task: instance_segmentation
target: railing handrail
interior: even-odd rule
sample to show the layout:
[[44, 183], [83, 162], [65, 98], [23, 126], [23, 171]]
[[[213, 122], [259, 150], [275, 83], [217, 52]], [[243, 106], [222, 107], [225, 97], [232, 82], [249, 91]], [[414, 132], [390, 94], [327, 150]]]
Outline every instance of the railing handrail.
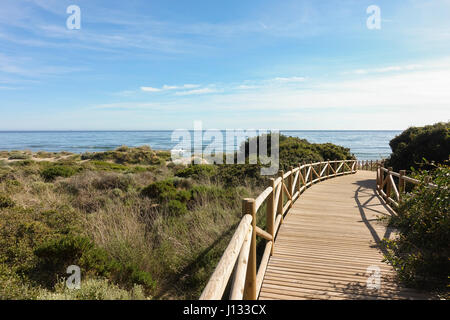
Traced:
[[[406, 175], [406, 170], [399, 170], [399, 172], [394, 172], [392, 167], [386, 168], [384, 166], [383, 162], [377, 165], [376, 171], [377, 173], [376, 182], [376, 189], [378, 193], [387, 205], [391, 206], [392, 204], [397, 209], [406, 191], [406, 182], [411, 183], [417, 185], [421, 183], [421, 181], [413, 178]], [[426, 182], [428, 187], [436, 187], [436, 185], [430, 182], [432, 177], [426, 176]], [[398, 184], [395, 183], [393, 177], [398, 178]], [[395, 200], [393, 197], [394, 194]]]
[[[267, 265], [270, 257], [273, 253], [275, 239], [283, 218], [295, 202], [306, 189], [315, 183], [330, 178], [346, 174], [356, 173], [357, 167], [357, 160], [334, 160], [305, 164], [300, 164], [296, 167], [290, 167], [288, 173], [280, 170], [276, 179], [271, 178], [269, 186], [255, 199], [243, 199], [242, 209], [243, 217], [240, 223], [201, 295], [200, 300], [217, 300], [222, 298], [231, 276], [233, 277], [230, 294], [230, 298], [238, 300], [242, 299], [253, 300], [258, 298]], [[266, 212], [266, 231], [256, 225], [256, 213], [265, 201], [267, 201]], [[262, 237], [267, 243], [258, 269], [256, 264], [256, 236]], [[283, 203], [286, 195], [287, 202]]]

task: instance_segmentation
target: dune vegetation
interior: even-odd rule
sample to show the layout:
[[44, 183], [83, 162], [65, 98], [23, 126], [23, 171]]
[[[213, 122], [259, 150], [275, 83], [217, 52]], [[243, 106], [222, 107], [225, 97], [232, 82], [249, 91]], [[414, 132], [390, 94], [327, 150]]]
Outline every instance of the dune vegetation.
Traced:
[[[446, 122], [422, 127], [410, 127], [389, 142], [393, 152], [385, 164], [394, 167], [394, 170], [406, 169], [409, 175], [421, 181], [419, 185], [413, 187], [409, 185], [397, 211], [399, 215], [392, 215], [387, 219], [390, 226], [398, 230], [398, 237], [392, 240], [383, 239], [382, 246], [386, 249], [385, 259], [394, 266], [400, 281], [409, 286], [434, 291], [439, 295], [448, 299], [450, 284], [450, 219], [449, 206], [450, 168], [449, 164], [450, 158], [450, 123]], [[433, 183], [433, 187], [429, 186], [428, 181]]]
[[[241, 198], [256, 196], [266, 185], [268, 177], [259, 175], [260, 165], [177, 165], [170, 161], [170, 152], [153, 150], [148, 146], [134, 148], [123, 147], [110, 151], [81, 154], [17, 151], [0, 151], [0, 283], [0, 299], [197, 299], [217, 263], [241, 216]], [[306, 158], [297, 157], [296, 162], [351, 157], [349, 150], [329, 144], [312, 144], [296, 138], [282, 137], [280, 141], [281, 166], [286, 165], [292, 154], [302, 151]], [[68, 275], [65, 269], [70, 265], [80, 266], [82, 273], [81, 290], [68, 290], [64, 282]]]

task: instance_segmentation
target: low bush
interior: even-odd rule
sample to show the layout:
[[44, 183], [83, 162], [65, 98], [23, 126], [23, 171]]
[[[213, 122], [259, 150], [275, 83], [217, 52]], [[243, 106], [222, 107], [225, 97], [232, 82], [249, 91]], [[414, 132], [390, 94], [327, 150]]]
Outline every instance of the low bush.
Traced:
[[82, 154], [81, 159], [86, 160], [112, 161], [119, 164], [131, 164], [154, 165], [162, 165], [165, 161], [158, 156], [149, 146], [144, 146], [133, 148], [122, 146], [113, 151], [109, 151], [92, 153], [86, 153]]
[[222, 165], [217, 165], [217, 173], [214, 177], [216, 182], [223, 184], [226, 187], [235, 187], [245, 185], [265, 185], [267, 177], [260, 174], [261, 169], [261, 165], [255, 164], [224, 164]]
[[119, 189], [125, 191], [133, 184], [133, 179], [128, 175], [109, 173], [100, 175], [100, 176], [94, 179], [92, 183], [93, 187], [100, 190]]
[[[295, 137], [280, 135], [279, 138], [279, 167], [283, 170], [288, 170], [290, 166], [298, 166], [299, 163], [304, 163], [331, 160], [349, 160], [354, 159], [354, 155], [350, 154], [350, 149], [330, 143], [317, 144], [308, 142], [306, 139], [302, 139]], [[249, 154], [249, 147], [250, 143], [256, 143], [257, 145], [258, 155], [259, 153], [259, 143], [260, 135], [246, 140], [240, 147], [241, 154], [245, 149], [245, 157], [248, 158]], [[271, 136], [270, 134], [266, 136], [268, 146], [266, 150], [271, 150]]]
[[21, 152], [11, 152], [8, 158], [10, 160], [26, 160], [31, 158], [31, 156], [29, 154]]
[[175, 199], [177, 194], [177, 188], [175, 187], [172, 179], [165, 179], [167, 180], [157, 181], [152, 183], [143, 189], [141, 192], [142, 195], [151, 198], [156, 199], [160, 201], [166, 201], [170, 199]]
[[207, 165], [197, 164], [199, 165], [193, 164], [195, 165], [189, 165], [188, 167], [178, 170], [175, 172], [175, 176], [186, 178], [191, 178], [195, 179], [208, 178], [214, 175], [217, 171], [216, 166], [212, 165]]
[[45, 168], [40, 172], [42, 177], [47, 181], [52, 181], [57, 177], [70, 177], [76, 174], [77, 170], [74, 168], [70, 166], [60, 165], [54, 165], [49, 167]]
[[150, 274], [141, 270], [136, 266], [130, 263], [121, 263], [109, 256], [105, 250], [98, 247], [87, 237], [76, 235], [67, 235], [57, 239], [53, 239], [45, 242], [36, 248], [34, 252], [38, 259], [37, 268], [39, 271], [39, 277], [45, 279], [45, 284], [56, 284], [58, 277], [62, 277], [65, 273], [66, 268], [71, 265], [78, 265], [82, 269], [84, 274], [106, 277], [112, 277], [118, 282], [128, 287], [131, 287], [136, 284], [142, 285], [149, 290], [153, 290], [155, 286], [155, 282]]
[[[386, 257], [393, 265], [397, 271], [400, 279], [408, 284], [421, 287], [434, 288], [444, 287], [448, 284], [450, 273], [450, 216], [449, 212], [450, 186], [450, 168], [446, 166], [441, 166], [431, 172], [421, 172], [418, 177], [422, 180], [420, 185], [416, 186], [411, 193], [407, 194], [401, 203], [398, 215], [390, 217], [390, 225], [398, 229], [400, 233], [398, 239], [382, 241], [388, 252]], [[424, 183], [424, 175], [433, 175], [433, 183], [438, 186], [432, 189]]]
[[15, 203], [10, 197], [6, 195], [0, 194], [0, 208], [9, 208], [14, 206], [15, 204]]
[[169, 202], [167, 204], [167, 209], [170, 215], [175, 216], [180, 216], [185, 214], [188, 212], [186, 204], [178, 200], [169, 200]]
[[107, 279], [97, 278], [89, 278], [83, 280], [81, 288], [77, 290], [68, 289], [65, 282], [61, 281], [56, 284], [53, 291], [45, 290], [41, 290], [37, 295], [37, 299], [42, 300], [146, 300], [147, 298], [141, 285], [134, 285], [129, 291], [121, 288]]
[[450, 152], [450, 122], [445, 123], [439, 123], [422, 127], [411, 127], [404, 131], [389, 142], [392, 152], [391, 156], [386, 162], [386, 167], [392, 166], [395, 171], [404, 170], [411, 170], [411, 168], [427, 170], [433, 167], [428, 163], [442, 164], [449, 160]]

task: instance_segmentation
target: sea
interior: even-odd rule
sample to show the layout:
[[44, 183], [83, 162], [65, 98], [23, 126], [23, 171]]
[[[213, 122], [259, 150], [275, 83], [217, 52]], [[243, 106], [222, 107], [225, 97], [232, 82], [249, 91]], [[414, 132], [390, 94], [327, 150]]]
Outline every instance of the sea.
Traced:
[[[111, 150], [123, 145], [132, 147], [148, 145], [155, 150], [171, 150], [179, 145], [179, 140], [172, 138], [173, 130], [166, 130], [162, 131], [0, 131], [0, 150], [23, 150], [57, 152], [64, 151], [75, 153], [94, 152]], [[389, 141], [402, 132], [401, 130], [377, 131], [333, 130], [280, 130], [280, 134], [305, 139], [313, 143], [332, 143], [346, 147], [360, 160], [376, 160], [388, 157], [391, 152]], [[230, 148], [235, 149], [239, 147], [240, 141], [236, 141]], [[226, 132], [222, 130], [223, 141], [227, 141]], [[212, 142], [206, 139], [203, 143], [203, 148]], [[193, 140], [194, 135], [191, 130], [191, 135]]]

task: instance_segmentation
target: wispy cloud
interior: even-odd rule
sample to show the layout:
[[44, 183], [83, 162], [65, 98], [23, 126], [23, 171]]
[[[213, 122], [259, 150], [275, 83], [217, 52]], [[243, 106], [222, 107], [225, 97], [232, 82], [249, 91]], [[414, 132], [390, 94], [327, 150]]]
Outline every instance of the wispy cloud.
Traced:
[[360, 75], [374, 73], [384, 73], [391, 72], [406, 71], [410, 71], [423, 68], [425, 66], [418, 64], [410, 64], [412, 65], [398, 66], [389, 66], [380, 68], [364, 69], [357, 69], [350, 72], [349, 73], [357, 74]]
[[294, 76], [292, 77], [277, 77], [272, 80], [279, 82], [288, 83], [304, 82], [307, 79], [303, 77]]
[[205, 94], [214, 93], [218, 92], [218, 90], [210, 88], [200, 88], [202, 89], [197, 89], [185, 91], [179, 91], [175, 93], [175, 95], [180, 96], [192, 95], [196, 95]]
[[194, 84], [184, 84], [182, 85], [164, 85], [160, 88], [144, 86], [143, 85], [140, 89], [145, 92], [156, 92], [167, 91], [176, 90], [189, 89], [196, 88], [200, 87], [200, 85]]
[[149, 87], [141, 87], [141, 90], [145, 92], [159, 92], [163, 90], [159, 88]]

